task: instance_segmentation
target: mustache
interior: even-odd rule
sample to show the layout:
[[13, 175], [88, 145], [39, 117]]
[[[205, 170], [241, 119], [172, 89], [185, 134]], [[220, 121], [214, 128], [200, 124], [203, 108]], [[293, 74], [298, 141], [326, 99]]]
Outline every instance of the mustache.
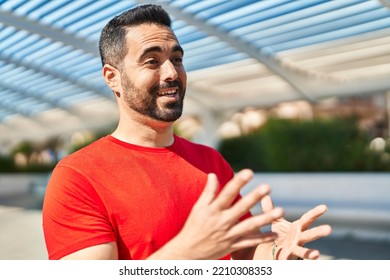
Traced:
[[177, 87], [181, 90], [183, 89], [181, 82], [177, 80], [173, 80], [175, 81], [165, 82], [166, 83], [156, 85], [152, 87], [151, 91], [154, 93], [158, 92], [159, 90], [168, 88]]

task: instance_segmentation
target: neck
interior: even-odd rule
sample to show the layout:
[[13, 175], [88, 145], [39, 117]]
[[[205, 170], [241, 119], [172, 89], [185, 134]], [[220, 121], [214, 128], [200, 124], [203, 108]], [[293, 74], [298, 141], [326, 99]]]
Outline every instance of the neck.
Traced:
[[173, 123], [169, 123], [153, 120], [145, 117], [137, 119], [121, 116], [118, 125], [116, 129], [112, 134], [112, 136], [122, 141], [136, 145], [140, 146], [149, 147], [167, 147], [173, 144], [174, 140], [173, 133]]

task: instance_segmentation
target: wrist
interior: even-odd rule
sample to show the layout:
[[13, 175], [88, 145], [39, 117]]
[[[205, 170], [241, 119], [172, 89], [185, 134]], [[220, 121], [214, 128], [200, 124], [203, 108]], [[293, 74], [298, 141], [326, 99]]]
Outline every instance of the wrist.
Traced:
[[190, 250], [186, 250], [182, 244], [184, 244], [173, 238], [167, 243], [162, 247], [147, 258], [149, 260], [189, 260], [193, 259], [188, 252]]
[[273, 246], [274, 242], [272, 240], [271, 242], [267, 242], [259, 244], [255, 250], [254, 259], [259, 260], [273, 260], [272, 251]]

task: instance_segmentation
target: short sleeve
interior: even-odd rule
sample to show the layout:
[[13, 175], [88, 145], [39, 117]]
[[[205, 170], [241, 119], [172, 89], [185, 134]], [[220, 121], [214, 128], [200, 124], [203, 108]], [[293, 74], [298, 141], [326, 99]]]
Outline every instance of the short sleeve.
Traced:
[[43, 207], [43, 228], [46, 245], [48, 252], [49, 259], [59, 259], [69, 254], [88, 247], [115, 241], [115, 235], [106, 211], [104, 205], [93, 187], [86, 178], [71, 168], [64, 166], [57, 166], [53, 172], [48, 184]]

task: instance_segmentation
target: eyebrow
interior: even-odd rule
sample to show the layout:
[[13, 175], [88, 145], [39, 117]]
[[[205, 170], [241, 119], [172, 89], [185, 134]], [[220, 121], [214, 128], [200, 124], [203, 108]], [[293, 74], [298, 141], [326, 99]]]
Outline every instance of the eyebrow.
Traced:
[[[158, 52], [162, 53], [161, 52], [163, 51], [161, 47], [159, 46], [151, 46], [153, 47], [146, 48], [142, 53], [138, 60], [138, 61], [142, 61], [149, 53]], [[172, 52], [179, 52], [183, 55], [184, 55], [184, 51], [182, 47], [180, 45], [176, 45], [172, 48]]]

